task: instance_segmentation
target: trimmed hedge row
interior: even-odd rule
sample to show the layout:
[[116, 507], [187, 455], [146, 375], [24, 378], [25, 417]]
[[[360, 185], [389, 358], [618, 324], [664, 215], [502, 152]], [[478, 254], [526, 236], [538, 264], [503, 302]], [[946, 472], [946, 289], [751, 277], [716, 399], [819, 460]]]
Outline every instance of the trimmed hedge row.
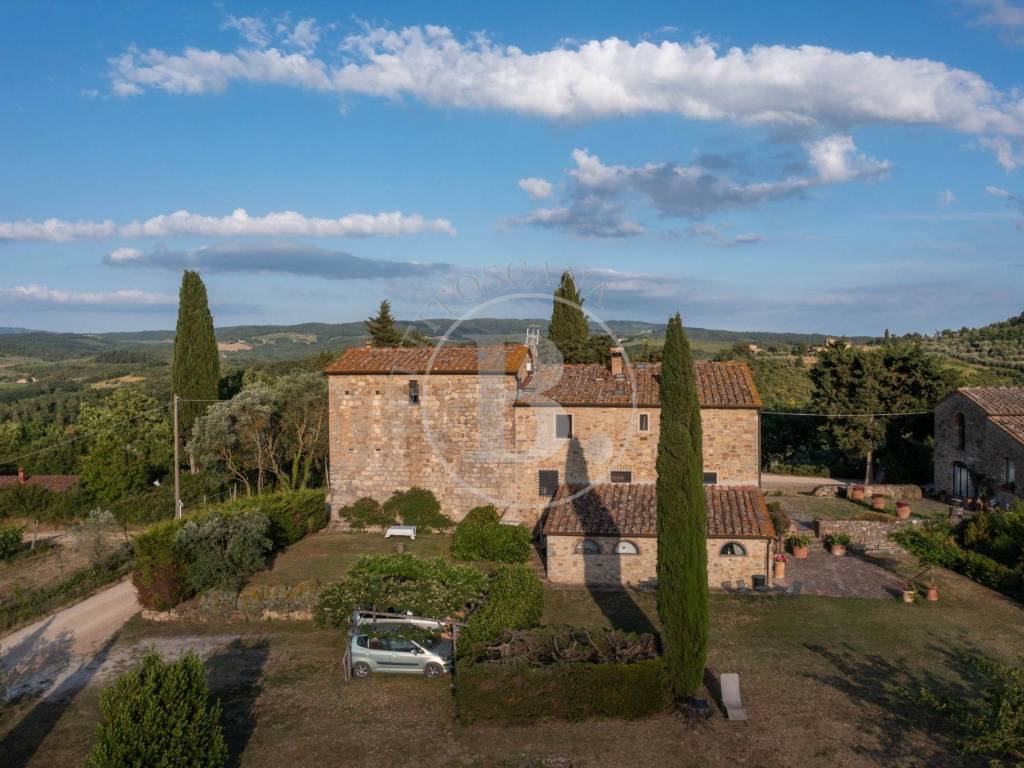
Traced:
[[456, 559], [509, 563], [522, 563], [530, 560], [531, 550], [531, 533], [527, 528], [517, 525], [502, 525], [499, 521], [499, 514], [494, 506], [482, 506], [473, 509], [457, 524], [452, 541], [452, 554]]
[[564, 664], [548, 667], [459, 662], [455, 683], [455, 700], [458, 717], [464, 723], [485, 720], [519, 722], [546, 719], [579, 720], [592, 717], [607, 717], [633, 719], [649, 716], [667, 708], [671, 702], [664, 682], [663, 662], [661, 658], [629, 664]]
[[272, 551], [280, 550], [308, 534], [325, 526], [327, 521], [323, 490], [311, 489], [301, 491], [272, 493], [209, 506], [194, 514], [154, 525], [134, 540], [135, 564], [133, 579], [143, 607], [165, 611], [195, 594], [195, 590], [189, 583], [187, 576], [189, 563], [176, 543], [178, 533], [188, 521], [202, 519], [211, 514], [233, 515], [256, 510], [271, 520], [268, 535], [272, 542]]
[[481, 643], [495, 642], [504, 629], [525, 629], [538, 625], [543, 611], [543, 585], [534, 570], [525, 564], [515, 564], [499, 568], [490, 577], [485, 600], [470, 616], [466, 627], [459, 634], [459, 654], [469, 653]]
[[435, 531], [446, 531], [452, 527], [452, 520], [443, 514], [439, 503], [431, 491], [416, 487], [403, 491], [395, 491], [388, 500], [381, 504], [371, 497], [364, 497], [338, 511], [339, 516], [348, 521], [353, 530], [363, 530], [367, 528], [385, 528], [400, 522], [405, 525], [413, 525], [417, 527], [418, 533], [429, 534]]

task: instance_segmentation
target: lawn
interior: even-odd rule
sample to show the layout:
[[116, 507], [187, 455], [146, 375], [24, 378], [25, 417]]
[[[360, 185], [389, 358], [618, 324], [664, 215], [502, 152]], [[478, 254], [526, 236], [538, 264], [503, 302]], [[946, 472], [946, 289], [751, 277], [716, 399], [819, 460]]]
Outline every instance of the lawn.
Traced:
[[[777, 501], [781, 503], [783, 510], [792, 517], [804, 520], [821, 519], [845, 519], [854, 517], [859, 514], [872, 511], [869, 506], [838, 497], [817, 497], [807, 493], [785, 491], [780, 496], [772, 495], [765, 496], [768, 502]], [[930, 519], [947, 519], [949, 505], [930, 499], [923, 499], [909, 501], [913, 515]], [[895, 501], [888, 501], [886, 509], [890, 514], [895, 512]]]
[[[415, 677], [380, 677], [344, 684], [340, 667], [342, 634], [297, 622], [230, 624], [147, 623], [136, 617], [118, 639], [114, 652], [126, 659], [152, 645], [162, 651], [192, 647], [215, 648], [207, 663], [214, 692], [223, 700], [232, 751], [242, 765], [258, 768], [283, 765], [556, 766], [686, 765], [712, 768], [741, 765], [944, 766], [961, 764], [946, 727], [918, 708], [886, 692], [886, 684], [963, 691], [972, 685], [961, 655], [978, 652], [1008, 661], [1024, 647], [1024, 608], [958, 575], [940, 572], [941, 602], [905, 605], [896, 600], [712, 595], [710, 671], [738, 671], [752, 726], [733, 728], [720, 718], [692, 729], [670, 713], [638, 721], [545, 722], [529, 725], [460, 725], [455, 718], [447, 684]], [[0, 753], [13, 755], [13, 765], [54, 766], [81, 765], [99, 715], [95, 683], [56, 712], [41, 712], [0, 743]], [[547, 586], [544, 621], [644, 629], [658, 626], [651, 593], [602, 592]], [[312, 538], [305, 563], [350, 561], [371, 547], [384, 552], [374, 537], [323, 534]], [[281, 558], [274, 568], [279, 579], [285, 570], [306, 579], [310, 570]], [[440, 554], [444, 538], [422, 539], [425, 554]], [[320, 566], [318, 572], [340, 576], [342, 566]]]

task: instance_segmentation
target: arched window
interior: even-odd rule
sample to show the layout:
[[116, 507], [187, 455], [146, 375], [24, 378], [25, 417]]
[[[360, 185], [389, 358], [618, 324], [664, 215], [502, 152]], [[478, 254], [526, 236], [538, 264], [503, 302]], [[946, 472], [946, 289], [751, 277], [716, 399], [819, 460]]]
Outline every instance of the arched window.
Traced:
[[964, 413], [958, 413], [955, 418], [955, 422], [957, 445], [958, 449], [964, 449], [966, 446], [966, 427]]
[[720, 555], [725, 556], [746, 556], [747, 552], [744, 546], [738, 542], [727, 542], [720, 550]]
[[615, 547], [615, 553], [619, 555], [638, 555], [639, 551], [637, 545], [630, 541], [618, 541]]
[[592, 539], [584, 539], [576, 545], [576, 552], [581, 554], [588, 555], [601, 554], [601, 547], [599, 543]]

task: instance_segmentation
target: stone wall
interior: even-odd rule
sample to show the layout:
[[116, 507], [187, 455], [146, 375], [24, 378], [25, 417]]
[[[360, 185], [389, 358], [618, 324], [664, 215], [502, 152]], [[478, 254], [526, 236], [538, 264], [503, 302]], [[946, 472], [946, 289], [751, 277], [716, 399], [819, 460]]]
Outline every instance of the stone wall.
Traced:
[[[637, 585], [651, 585], [656, 583], [657, 543], [655, 538], [641, 537], [634, 538], [588, 537], [601, 545], [601, 554], [581, 554], [575, 550], [584, 537], [564, 535], [546, 536], [547, 572], [549, 580], [555, 583], [611, 586], [620, 584]], [[721, 555], [720, 550], [730, 539], [712, 538], [707, 541], [708, 575], [710, 589], [722, 589], [726, 585], [733, 589], [740, 580], [748, 587], [752, 586], [754, 575], [763, 575], [771, 584], [770, 561], [770, 541], [766, 539], [737, 539], [747, 551], [745, 556]], [[621, 540], [627, 540], [635, 544], [640, 552], [636, 555], [614, 555], [615, 545]]]
[[[872, 495], [881, 495], [894, 500], [913, 500], [922, 498], [922, 491], [920, 486], [911, 484], [874, 484], [865, 486], [865, 500], [869, 501]], [[850, 486], [830, 484], [816, 487], [812, 494], [817, 497], [846, 497]]]
[[907, 520], [899, 520], [894, 518], [892, 522], [852, 520], [848, 519], [834, 520], [819, 519], [815, 521], [816, 533], [823, 540], [834, 533], [847, 533], [851, 539], [850, 548], [861, 550], [889, 550], [898, 549], [897, 545], [888, 539], [888, 535], [894, 531], [909, 526], [919, 526], [924, 524], [924, 520], [917, 518], [911, 518]]

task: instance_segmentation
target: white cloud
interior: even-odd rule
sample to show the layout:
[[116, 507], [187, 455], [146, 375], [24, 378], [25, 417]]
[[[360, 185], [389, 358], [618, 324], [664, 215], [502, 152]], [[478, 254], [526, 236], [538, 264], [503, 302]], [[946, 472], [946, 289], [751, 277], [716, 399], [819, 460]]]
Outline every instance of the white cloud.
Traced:
[[857, 153], [852, 137], [846, 135], [835, 134], [807, 145], [810, 163], [818, 171], [818, 179], [823, 183], [841, 183], [857, 179], [882, 175], [888, 172], [890, 165], [887, 161], [879, 161]]
[[940, 207], [947, 207], [953, 203], [956, 199], [954, 193], [948, 188], [939, 193], [938, 198], [938, 203]]
[[1017, 43], [1024, 42], [1024, 7], [1007, 0], [965, 0], [965, 4], [979, 10], [972, 20], [974, 25], [999, 29], [1003, 34], [1004, 38], [1010, 42]]
[[742, 233], [735, 235], [731, 235], [716, 226], [702, 222], [693, 222], [686, 232], [692, 237], [703, 237], [715, 244], [725, 247], [732, 247], [757, 244], [765, 241], [764, 236], [754, 233]]
[[0, 240], [30, 240], [60, 242], [91, 238], [129, 237], [164, 237], [182, 235], [225, 237], [234, 236], [372, 237], [440, 233], [454, 236], [457, 232], [448, 219], [426, 219], [419, 214], [407, 215], [397, 211], [372, 214], [351, 214], [337, 218], [310, 217], [291, 211], [271, 213], [261, 216], [251, 216], [240, 207], [227, 216], [215, 217], [196, 214], [185, 210], [119, 225], [107, 220], [101, 222], [83, 221], [73, 222], [51, 219], [43, 221], [23, 220], [0, 223]]
[[128, 247], [121, 247], [111, 252], [106, 258], [109, 263], [116, 264], [122, 264], [132, 262], [137, 262], [143, 260], [143, 253], [136, 249]]
[[722, 120], [814, 130], [846, 130], [857, 125], [884, 123], [934, 125], [976, 135], [1024, 135], [1024, 100], [1017, 91], [1003, 92], [974, 72], [926, 59], [900, 58], [868, 52], [849, 53], [818, 46], [772, 45], [722, 49], [704, 38], [688, 42], [631, 42], [615, 38], [570, 44], [532, 53], [495, 43], [482, 34], [459, 40], [448, 28], [430, 25], [397, 30], [370, 26], [344, 39], [341, 61], [330, 62], [299, 53], [286, 55], [275, 49], [226, 52], [188, 47], [177, 56], [161, 50], [131, 50], [111, 61], [114, 93], [129, 95], [153, 88], [181, 94], [220, 91], [236, 81], [276, 84], [341, 94], [363, 94], [387, 98], [411, 97], [439, 106], [510, 111], [554, 119], [573, 120], [670, 112], [695, 120]]
[[285, 34], [284, 40], [285, 44], [306, 55], [311, 55], [315, 50], [321, 35], [320, 30], [315, 19], [306, 18], [299, 21], [289, 30], [286, 25], [279, 25], [279, 31]]
[[534, 199], [543, 199], [551, 197], [553, 190], [551, 183], [541, 178], [529, 177], [518, 180], [518, 186]]
[[237, 30], [248, 43], [260, 48], [266, 47], [270, 43], [271, 37], [266, 25], [261, 19], [254, 17], [242, 17], [228, 16], [223, 25], [224, 28]]
[[995, 154], [997, 161], [1006, 172], [1011, 172], [1024, 165], [1024, 149], [1017, 150], [1011, 140], [1004, 137], [983, 137], [978, 140], [980, 145], [991, 150]]
[[1016, 225], [1018, 229], [1024, 230], [1024, 197], [1017, 195], [999, 187], [991, 186], [987, 186], [985, 189], [988, 194], [1002, 199], [1020, 215]]
[[44, 305], [99, 307], [164, 307], [177, 305], [177, 297], [172, 294], [162, 294], [130, 289], [102, 292], [88, 292], [54, 289], [35, 284], [7, 287], [0, 287], [0, 302], [9, 303]]

